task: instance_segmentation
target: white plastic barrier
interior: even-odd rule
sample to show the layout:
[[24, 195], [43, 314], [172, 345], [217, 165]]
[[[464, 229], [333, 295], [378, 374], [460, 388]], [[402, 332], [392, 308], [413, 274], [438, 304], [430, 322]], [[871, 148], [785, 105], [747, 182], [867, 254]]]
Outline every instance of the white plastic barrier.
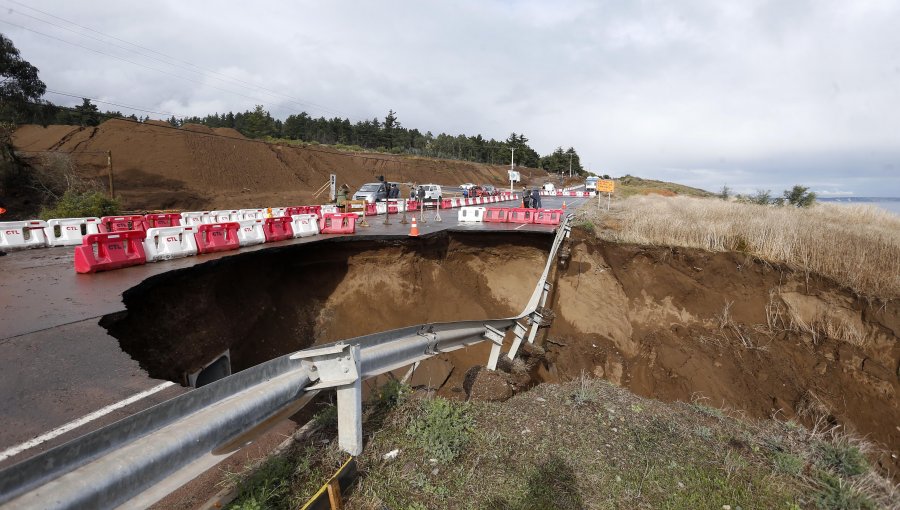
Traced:
[[187, 226], [216, 223], [212, 219], [211, 213], [208, 211], [204, 211], [200, 212], [181, 212], [182, 225]]
[[47, 247], [47, 240], [45, 230], [48, 226], [47, 223], [41, 220], [31, 220], [27, 221], [0, 222], [0, 251], [6, 251], [20, 249], [43, 247]]
[[376, 205], [376, 210], [377, 214], [386, 214], [387, 212], [387, 206], [385, 202], [377, 202]]
[[294, 235], [295, 238], [312, 236], [319, 234], [318, 217], [316, 214], [291, 215], [291, 224]]
[[[49, 246], [70, 246], [82, 244], [83, 235], [99, 233], [100, 219], [96, 217], [87, 217], [85, 218], [73, 218], [51, 219], [47, 221], [46, 235]], [[59, 234], [56, 233], [58, 228]]]
[[240, 226], [238, 234], [239, 243], [241, 247], [265, 243], [266, 241], [264, 229], [265, 219], [249, 219], [247, 220], [242, 220], [237, 222]]
[[482, 222], [485, 209], [484, 207], [461, 207], [458, 212], [458, 222]]
[[238, 221], [242, 219], [241, 214], [238, 210], [218, 210], [209, 212], [213, 223], [222, 223]]
[[[278, 207], [276, 208], [271, 208], [271, 217], [275, 217], [275, 218], [284, 216], [286, 211], [286, 208], [282, 207]], [[268, 209], [266, 212], [266, 217], [270, 217], [269, 214]]]
[[236, 221], [248, 220], [255, 219], [266, 219], [266, 209], [242, 209], [238, 211], [240, 217], [235, 220]]
[[335, 205], [322, 205], [321, 207], [321, 211], [323, 215], [326, 214], [330, 214], [339, 213], [338, 207]]
[[404, 211], [406, 206], [406, 201], [403, 199], [390, 199], [387, 201], [391, 204], [395, 205], [397, 209], [398, 214], [399, 213]]
[[176, 226], [174, 227], [157, 227], [148, 229], [144, 243], [144, 250], [148, 262], [172, 259], [196, 255], [198, 251], [196, 240], [194, 235], [197, 230], [197, 226]]

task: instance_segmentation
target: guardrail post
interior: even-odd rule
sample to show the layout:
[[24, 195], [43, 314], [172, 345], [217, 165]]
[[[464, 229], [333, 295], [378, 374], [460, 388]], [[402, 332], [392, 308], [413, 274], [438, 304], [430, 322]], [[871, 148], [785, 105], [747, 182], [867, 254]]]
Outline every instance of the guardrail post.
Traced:
[[507, 355], [510, 360], [514, 359], [519, 348], [524, 340], [527, 329], [525, 326], [518, 322], [516, 322], [513, 330], [515, 337], [514, 341], [508, 354]]
[[528, 343], [533, 344], [538, 330], [543, 320], [543, 316], [538, 312], [534, 312], [531, 316], [532, 324], [528, 336]]
[[492, 342], [492, 345], [487, 365], [488, 370], [496, 370], [500, 355], [504, 337], [504, 333], [486, 324], [485, 327], [485, 338]]
[[[338, 431], [339, 447], [351, 455], [356, 456], [361, 455], [363, 446], [362, 423], [361, 378], [357, 377], [354, 382], [336, 388], [338, 419]], [[359, 346], [352, 346], [349, 350], [350, 361], [354, 363], [358, 375], [359, 371]]]
[[546, 301], [553, 284], [545, 281], [543, 285], [543, 289], [542, 294], [540, 300], [540, 307], [542, 308], [546, 307]]

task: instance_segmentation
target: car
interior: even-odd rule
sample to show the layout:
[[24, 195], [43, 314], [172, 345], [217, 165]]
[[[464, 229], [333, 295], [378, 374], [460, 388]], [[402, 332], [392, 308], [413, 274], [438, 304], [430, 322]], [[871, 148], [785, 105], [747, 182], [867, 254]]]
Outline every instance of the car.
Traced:
[[388, 194], [388, 187], [390, 183], [381, 182], [365, 183], [360, 188], [352, 197], [353, 200], [364, 200], [367, 202], [372, 203], [386, 199]]
[[552, 183], [548, 182], [543, 184], [542, 188], [543, 190], [552, 192], [555, 191], [555, 185]]
[[425, 184], [417, 186], [417, 197], [418, 195], [418, 189], [424, 189], [424, 200], [441, 200], [442, 196], [442, 189], [440, 185], [434, 184]]
[[463, 183], [465, 184], [461, 184], [459, 187], [464, 190], [468, 190], [475, 186], [475, 184], [473, 183]]

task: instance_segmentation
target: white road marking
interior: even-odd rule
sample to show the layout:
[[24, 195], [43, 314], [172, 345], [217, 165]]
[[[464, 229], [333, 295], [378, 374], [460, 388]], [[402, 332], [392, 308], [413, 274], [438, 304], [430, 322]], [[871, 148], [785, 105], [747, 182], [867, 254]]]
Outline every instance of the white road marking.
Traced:
[[[527, 225], [525, 224], [524, 224], [520, 225], [521, 226], [515, 228], [514, 230], [517, 230], [524, 227], [525, 226]], [[2, 460], [1, 458], [0, 460]]]
[[108, 414], [116, 410], [131, 404], [174, 385], [174, 382], [166, 382], [152, 388], [134, 395], [128, 398], [105, 407], [76, 420], [72, 421], [42, 435], [8, 449], [0, 453], [0, 462], [1, 462], [20, 453], [66, 433], [85, 424]]

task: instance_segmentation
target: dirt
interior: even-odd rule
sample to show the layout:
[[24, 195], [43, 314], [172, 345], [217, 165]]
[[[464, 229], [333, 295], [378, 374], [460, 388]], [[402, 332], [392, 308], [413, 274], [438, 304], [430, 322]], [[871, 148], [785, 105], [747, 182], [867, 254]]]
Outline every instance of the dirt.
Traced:
[[583, 237], [573, 244], [571, 263], [557, 274], [552, 307], [557, 316], [547, 334], [545, 365], [538, 371], [541, 381], [573, 380], [583, 372], [612, 381], [638, 394], [668, 401], [699, 401], [707, 405], [740, 410], [755, 418], [794, 419], [810, 426], [818, 419], [850, 429], [884, 447], [879, 460], [884, 467], [897, 474], [900, 449], [900, 350], [900, 309], [896, 302], [872, 303], [859, 299], [825, 279], [794, 272], [735, 253], [716, 254], [693, 250], [603, 244]]
[[[327, 182], [331, 173], [337, 174], [339, 184], [347, 183], [353, 192], [363, 183], [374, 181], [380, 174], [390, 181], [453, 185], [467, 181], [500, 185], [507, 184], [507, 166], [392, 155], [341, 152], [325, 146], [299, 147], [266, 143], [245, 138], [232, 128], [212, 128], [190, 123], [177, 130], [164, 122], [153, 121], [142, 123], [113, 119], [94, 127], [25, 125], [13, 134], [13, 145], [23, 159], [35, 161], [40, 154], [31, 151], [59, 151], [72, 153], [79, 174], [107, 182], [107, 151], [111, 151], [116, 192], [125, 210], [248, 208], [321, 202], [321, 197], [314, 199], [312, 194]], [[522, 176], [542, 182], [547, 173], [534, 169], [522, 169]]]
[[[524, 307], [541, 272], [551, 238], [545, 235], [518, 234], [449, 234], [401, 242], [355, 241], [313, 243], [244, 254], [153, 277], [123, 294], [127, 311], [105, 317], [101, 323], [152, 377], [182, 382], [184, 374], [198, 369], [229, 348], [234, 372], [309, 346], [420, 323], [515, 316]], [[478, 346], [439, 357], [459, 366], [447, 384], [461, 388], [462, 372], [473, 364], [485, 364], [488, 351]]]
[[[900, 449], [900, 343], [900, 309], [895, 302], [871, 303], [857, 298], [828, 280], [754, 260], [742, 254], [601, 243], [576, 231], [571, 243], [569, 263], [552, 274], [553, 291], [549, 305], [556, 315], [550, 327], [540, 331], [536, 346], [524, 345], [521, 359], [500, 365], [507, 374], [495, 376], [471, 367], [485, 364], [490, 346], [482, 344], [441, 356], [421, 365], [414, 378], [447, 397], [501, 400], [536, 383], [574, 380], [584, 374], [603, 378], [643, 396], [734, 409], [752, 417], [838, 424], [868, 438], [882, 449], [878, 460], [882, 468], [897, 474]], [[151, 376], [182, 382], [184, 372], [197, 369], [224, 349], [231, 349], [235, 371], [310, 345], [426, 322], [514, 316], [523, 307], [542, 268], [550, 240], [547, 236], [456, 233], [418, 240], [317, 243], [243, 254], [156, 277], [124, 294], [127, 311], [101, 321]]]

